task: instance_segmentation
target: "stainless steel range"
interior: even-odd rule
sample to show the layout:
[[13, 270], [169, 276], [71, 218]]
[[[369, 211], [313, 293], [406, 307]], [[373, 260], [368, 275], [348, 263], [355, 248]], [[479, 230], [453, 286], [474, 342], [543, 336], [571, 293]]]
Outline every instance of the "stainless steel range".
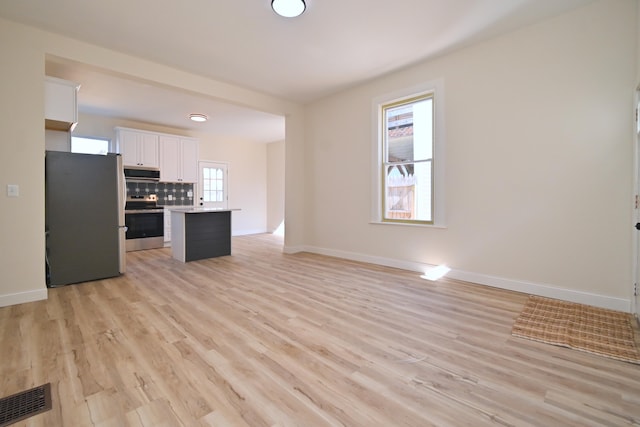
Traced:
[[125, 207], [125, 224], [127, 228], [125, 245], [127, 251], [132, 251], [146, 249], [159, 248], [164, 246], [164, 209], [157, 206], [157, 196], [154, 194], [147, 194], [143, 195], [131, 195], [127, 196]]

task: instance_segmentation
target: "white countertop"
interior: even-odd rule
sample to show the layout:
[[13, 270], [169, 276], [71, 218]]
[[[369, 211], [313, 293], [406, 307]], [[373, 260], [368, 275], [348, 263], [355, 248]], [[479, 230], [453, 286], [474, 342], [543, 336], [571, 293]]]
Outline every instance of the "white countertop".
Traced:
[[170, 211], [173, 212], [189, 214], [200, 213], [223, 212], [238, 211], [241, 209], [237, 208], [230, 209], [226, 208], [215, 208], [193, 207], [180, 207], [176, 208], [169, 208]]

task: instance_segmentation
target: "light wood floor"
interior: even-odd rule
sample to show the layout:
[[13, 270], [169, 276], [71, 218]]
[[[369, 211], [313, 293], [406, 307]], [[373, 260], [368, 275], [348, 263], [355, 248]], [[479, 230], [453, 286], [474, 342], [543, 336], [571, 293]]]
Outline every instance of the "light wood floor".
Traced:
[[233, 256], [183, 264], [171, 259], [167, 249], [128, 253], [128, 273], [122, 277], [49, 290], [49, 300], [1, 308], [0, 397], [48, 382], [52, 384], [53, 410], [15, 425], [20, 426], [423, 426], [607, 426], [640, 425], [640, 366], [512, 337], [510, 328], [526, 299], [526, 295], [448, 280], [435, 283], [422, 280], [414, 273], [309, 254], [283, 255], [279, 238], [265, 235], [233, 238]]

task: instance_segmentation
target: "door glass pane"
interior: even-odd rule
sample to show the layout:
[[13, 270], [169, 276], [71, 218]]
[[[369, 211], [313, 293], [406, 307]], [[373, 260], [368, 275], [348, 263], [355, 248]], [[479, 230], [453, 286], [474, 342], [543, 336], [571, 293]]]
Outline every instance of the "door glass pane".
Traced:
[[222, 168], [209, 168], [205, 167], [203, 170], [203, 202], [219, 202], [224, 200], [224, 174]]

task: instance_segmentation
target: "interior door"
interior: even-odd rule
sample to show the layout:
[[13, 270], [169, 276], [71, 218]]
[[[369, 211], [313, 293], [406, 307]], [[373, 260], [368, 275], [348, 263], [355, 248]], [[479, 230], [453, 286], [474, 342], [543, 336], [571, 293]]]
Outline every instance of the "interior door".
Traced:
[[636, 91], [636, 127], [635, 150], [635, 182], [634, 186], [636, 195], [635, 198], [635, 205], [634, 216], [636, 223], [634, 235], [635, 247], [635, 281], [633, 289], [632, 306], [631, 308], [638, 321], [640, 322], [640, 317], [639, 313], [640, 307], [640, 283], [640, 194], [640, 116], [640, 89]]
[[215, 208], [224, 209], [228, 208], [228, 164], [220, 162], [200, 161], [198, 174], [199, 178], [198, 193], [199, 206], [206, 208]]

